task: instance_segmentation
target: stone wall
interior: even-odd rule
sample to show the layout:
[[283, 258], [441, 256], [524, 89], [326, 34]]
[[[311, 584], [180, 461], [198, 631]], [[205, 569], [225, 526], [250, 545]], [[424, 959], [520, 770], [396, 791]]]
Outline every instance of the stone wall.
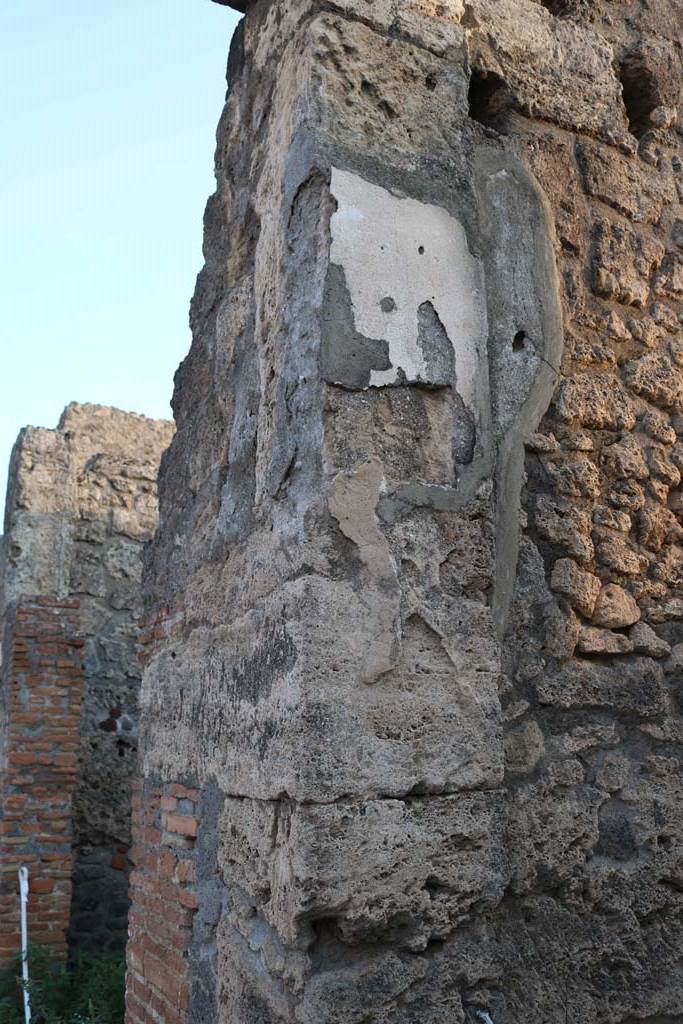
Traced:
[[[683, 280], [680, 10], [675, 2], [483, 0], [255, 0], [232, 43], [227, 104], [217, 133], [216, 188], [205, 216], [205, 257], [191, 309], [194, 344], [177, 375], [174, 405], [178, 431], [160, 469], [161, 524], [146, 567], [151, 619], [143, 687], [142, 769], [145, 815], [137, 829], [129, 1024], [189, 1019], [248, 1024], [437, 1024], [489, 1018], [496, 1023], [564, 1021], [668, 1024], [683, 1019], [680, 759], [683, 614], [679, 433], [683, 433]], [[172, 933], [156, 914], [159, 898], [188, 912]], [[191, 809], [165, 802], [191, 789]]]
[[75, 734], [79, 747], [79, 771], [73, 795], [72, 822], [74, 852], [73, 891], [69, 940], [72, 947], [100, 951], [124, 947], [127, 927], [131, 782], [136, 770], [139, 683], [138, 620], [141, 613], [142, 550], [157, 522], [156, 477], [160, 455], [172, 437], [172, 424], [103, 407], [73, 404], [67, 407], [56, 430], [26, 428], [19, 436], [11, 461], [2, 551], [0, 608], [7, 623], [18, 601], [35, 595], [78, 599], [76, 634], [83, 638], [83, 689], [80, 718]]

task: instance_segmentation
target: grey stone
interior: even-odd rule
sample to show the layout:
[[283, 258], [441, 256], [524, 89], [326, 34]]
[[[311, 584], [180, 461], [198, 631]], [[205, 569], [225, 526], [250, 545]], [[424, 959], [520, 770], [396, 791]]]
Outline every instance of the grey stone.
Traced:
[[606, 665], [577, 660], [566, 664], [558, 672], [542, 679], [536, 686], [540, 703], [563, 709], [582, 708], [602, 708], [634, 714], [647, 719], [663, 712], [665, 697], [660, 666], [648, 658], [640, 657], [617, 665]]
[[[624, 654], [632, 652], [635, 648], [634, 640], [630, 637], [604, 629], [597, 629], [593, 627], [583, 627], [580, 631], [577, 644], [578, 653], [599, 655]], [[641, 649], [640, 653], [651, 653]]]
[[205, 259], [192, 306], [193, 347], [175, 381], [178, 431], [160, 472], [161, 524], [147, 559], [145, 585], [151, 608], [173, 608], [174, 637], [157, 642], [143, 681], [143, 771], [150, 782], [194, 778], [201, 791], [196, 923], [188, 957], [193, 981], [192, 1019], [267, 1024], [417, 1024], [678, 1019], [683, 1005], [679, 957], [681, 799], [673, 752], [681, 740], [676, 657], [666, 678], [650, 634], [626, 632], [643, 616], [669, 641], [680, 642], [681, 555], [675, 524], [678, 478], [676, 317], [651, 310], [653, 295], [676, 307], [671, 204], [683, 192], [671, 114], [676, 12], [670, 0], [633, 7], [568, 0], [371, 0], [267, 0], [249, 5], [232, 50], [227, 101], [218, 134], [216, 189], [205, 220]]
[[629, 637], [636, 652], [642, 654], [648, 655], [655, 658], [663, 658], [671, 654], [671, 646], [664, 640], [660, 638], [650, 626], [643, 622], [638, 622], [629, 630]]

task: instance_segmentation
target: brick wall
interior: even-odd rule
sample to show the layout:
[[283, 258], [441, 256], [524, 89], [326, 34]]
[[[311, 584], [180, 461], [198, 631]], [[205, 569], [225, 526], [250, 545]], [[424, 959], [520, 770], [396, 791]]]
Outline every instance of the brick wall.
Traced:
[[22, 599], [5, 615], [0, 700], [0, 894], [0, 969], [20, 950], [20, 923], [18, 893], [18, 868], [25, 863], [30, 873], [28, 920], [29, 940], [51, 948], [56, 957], [66, 956], [66, 933], [69, 921], [72, 880], [72, 795], [77, 781], [82, 680], [82, 641], [77, 634], [77, 601], [48, 598]]
[[70, 928], [68, 939], [70, 953], [124, 952], [127, 933], [131, 782], [137, 771], [139, 669], [137, 662], [138, 619], [142, 609], [141, 569], [143, 545], [153, 534], [157, 521], [156, 480], [160, 455], [173, 434], [173, 424], [106, 407], [70, 403], [55, 429], [28, 427], [21, 431], [14, 448], [10, 466], [3, 536], [0, 540], [0, 615], [19, 598], [34, 595], [78, 597], [83, 651], [83, 680], [80, 724], [79, 778], [72, 799], [74, 865]]
[[133, 797], [133, 829], [134, 847], [131, 854], [135, 867], [131, 877], [132, 906], [129, 917], [127, 996], [126, 1024], [178, 1024], [186, 1018], [190, 1003], [190, 966], [189, 957], [197, 899], [194, 890], [199, 791], [174, 782], [161, 783], [148, 779], [136, 786]]

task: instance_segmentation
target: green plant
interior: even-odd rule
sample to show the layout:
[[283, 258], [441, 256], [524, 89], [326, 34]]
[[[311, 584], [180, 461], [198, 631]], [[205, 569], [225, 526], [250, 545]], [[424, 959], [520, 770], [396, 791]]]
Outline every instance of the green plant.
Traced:
[[[125, 985], [125, 958], [119, 955], [93, 956], [82, 955], [71, 965], [55, 964], [44, 947], [30, 946], [28, 955], [30, 980], [28, 986], [31, 1005], [32, 1024], [122, 1024], [124, 1017]], [[24, 987], [21, 977], [21, 956], [17, 955], [14, 966], [0, 974], [0, 1024], [24, 1024], [23, 995]]]

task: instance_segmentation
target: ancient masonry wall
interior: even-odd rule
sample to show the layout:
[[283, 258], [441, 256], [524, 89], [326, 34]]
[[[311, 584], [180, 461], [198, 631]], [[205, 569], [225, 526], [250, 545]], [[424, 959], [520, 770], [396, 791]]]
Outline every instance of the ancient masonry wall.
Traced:
[[32, 941], [49, 948], [54, 957], [66, 956], [72, 892], [73, 857], [72, 800], [78, 777], [79, 732], [82, 684], [82, 640], [77, 637], [77, 601], [44, 598], [35, 600], [21, 599], [11, 610], [5, 623], [0, 698], [0, 961], [0, 970], [16, 961], [21, 908], [17, 899], [17, 870], [24, 864], [31, 874], [26, 918]]
[[232, 1024], [459, 1024], [485, 1011], [496, 1024], [562, 1021], [668, 1024], [683, 1019], [681, 758], [683, 691], [683, 180], [680, 6], [675, 0], [466, 0], [254, 0], [233, 42], [216, 156], [217, 187], [205, 216], [205, 258], [191, 309], [194, 343], [175, 380], [177, 434], [161, 465], [159, 531], [147, 564], [150, 629], [142, 695], [143, 812], [137, 831], [129, 1022], [217, 1020]]
[[[127, 930], [131, 782], [136, 770], [139, 679], [138, 622], [141, 611], [142, 549], [157, 523], [156, 477], [160, 455], [172, 436], [172, 424], [97, 406], [72, 404], [66, 409], [56, 430], [26, 428], [20, 435], [12, 455], [0, 566], [0, 610], [8, 655], [3, 659], [4, 687], [12, 686], [12, 629], [28, 600], [75, 601], [65, 626], [64, 644], [79, 641], [82, 663], [78, 702], [62, 737], [76, 763], [72, 791], [64, 790], [64, 807], [71, 807], [64, 840], [73, 852], [71, 900], [67, 916], [70, 948], [99, 952], [124, 948]], [[32, 828], [32, 820], [23, 821], [15, 805], [19, 795], [8, 774], [0, 808], [5, 834], [14, 837]], [[29, 675], [22, 698], [31, 702], [52, 680], [42, 678], [43, 665]], [[9, 754], [26, 758], [26, 753], [15, 749], [18, 738], [11, 715], [2, 727], [10, 729]], [[62, 912], [67, 891], [60, 881], [60, 890], [43, 896]], [[13, 862], [8, 866], [12, 898], [16, 904], [17, 880]], [[42, 729], [49, 728], [46, 710], [39, 721]], [[23, 721], [28, 736], [35, 726]], [[36, 876], [31, 886], [47, 884]]]

